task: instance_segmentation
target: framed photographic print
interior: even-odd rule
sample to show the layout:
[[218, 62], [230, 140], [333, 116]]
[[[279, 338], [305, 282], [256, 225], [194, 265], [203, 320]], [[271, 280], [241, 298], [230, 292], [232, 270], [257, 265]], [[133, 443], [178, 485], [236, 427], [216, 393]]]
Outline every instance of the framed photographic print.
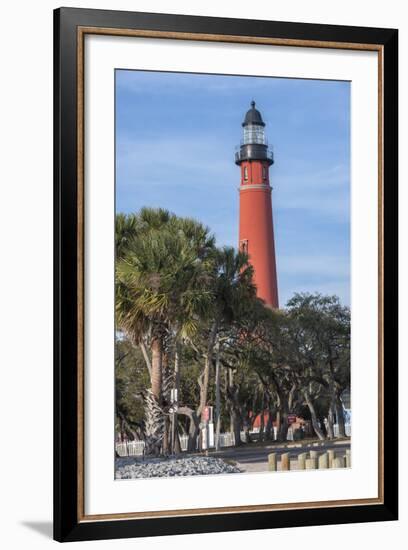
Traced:
[[63, 8], [55, 11], [54, 75], [55, 151], [55, 301], [54, 520], [56, 541], [65, 541], [391, 520], [397, 519], [397, 30]]

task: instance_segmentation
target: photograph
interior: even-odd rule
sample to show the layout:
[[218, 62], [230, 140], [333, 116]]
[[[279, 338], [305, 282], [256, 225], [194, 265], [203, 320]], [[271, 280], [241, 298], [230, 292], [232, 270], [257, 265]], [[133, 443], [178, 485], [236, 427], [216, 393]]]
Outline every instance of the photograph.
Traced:
[[242, 474], [279, 475], [298, 470], [334, 470], [352, 467], [352, 397], [350, 357], [351, 341], [351, 162], [350, 81], [139, 70], [115, 69], [115, 329], [112, 338], [115, 344], [114, 385], [115, 398], [112, 461], [115, 482], [135, 479]]
[[398, 518], [398, 417], [396, 408], [398, 381], [397, 232], [398, 222], [397, 169], [398, 29], [381, 27], [265, 19], [124, 11], [63, 8], [54, 11], [54, 471], [54, 539], [61, 541], [180, 535], [386, 521]]
[[1, 309], [4, 313], [3, 380], [2, 545], [6, 550], [47, 550], [57, 543], [75, 543], [74, 550], [180, 550], [298, 548], [305, 550], [385, 549], [408, 538], [408, 438], [404, 436], [404, 389], [408, 384], [408, 354], [403, 337], [408, 331], [408, 214], [408, 166], [408, 110], [403, 99], [408, 96], [408, 23], [401, 3], [333, 3], [322, 0], [279, 2], [156, 0], [32, 2], [2, 4], [3, 73], [1, 126], [5, 137], [2, 161], [3, 276]]

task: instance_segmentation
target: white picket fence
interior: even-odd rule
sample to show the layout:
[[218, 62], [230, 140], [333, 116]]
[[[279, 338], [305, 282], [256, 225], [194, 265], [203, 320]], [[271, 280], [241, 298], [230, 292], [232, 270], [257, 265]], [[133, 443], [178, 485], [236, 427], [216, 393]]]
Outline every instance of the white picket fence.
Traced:
[[[346, 436], [350, 437], [351, 435], [351, 424], [349, 423], [345, 423], [345, 432]], [[334, 436], [337, 437], [339, 434], [339, 428], [338, 424], [334, 424], [333, 428], [334, 432]]]
[[[143, 454], [145, 444], [144, 441], [131, 441], [127, 442], [118, 442], [115, 447], [117, 452], [120, 457], [133, 456], [142, 456]], [[229, 447], [234, 445], [234, 439], [233, 434], [229, 433], [220, 433], [220, 447]], [[183, 434], [180, 438], [181, 451], [187, 451], [188, 443], [188, 436]], [[245, 433], [241, 432], [241, 439], [244, 440], [244, 434]], [[197, 444], [198, 447], [198, 441]]]
[[130, 441], [128, 442], [116, 443], [116, 451], [120, 457], [133, 456], [139, 456], [143, 455], [143, 452], [145, 444], [144, 441]]
[[[116, 443], [116, 451], [120, 457], [133, 456], [143, 456], [144, 446], [145, 446], [144, 441], [131, 441], [127, 442]], [[220, 447], [222, 448], [234, 446], [235, 442], [234, 434], [229, 432], [220, 434]], [[188, 436], [183, 434], [180, 438], [181, 451], [187, 451], [188, 441]], [[347, 423], [345, 425], [345, 431], [347, 436], [351, 436], [351, 424]], [[288, 428], [287, 440], [289, 441], [293, 440], [293, 431], [291, 427]], [[334, 434], [337, 438], [339, 432], [337, 424], [334, 424]], [[245, 436], [244, 432], [241, 432], [241, 441], [245, 442]], [[274, 441], [277, 437], [277, 431], [275, 426], [274, 429]], [[251, 435], [257, 432], [250, 432]], [[198, 448], [198, 441], [197, 446]]]

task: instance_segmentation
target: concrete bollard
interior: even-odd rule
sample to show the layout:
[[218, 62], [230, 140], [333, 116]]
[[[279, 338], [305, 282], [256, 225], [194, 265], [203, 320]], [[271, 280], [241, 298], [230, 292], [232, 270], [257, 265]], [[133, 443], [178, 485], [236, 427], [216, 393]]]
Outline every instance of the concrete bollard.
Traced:
[[345, 466], [345, 457], [343, 456], [338, 457], [334, 458], [333, 463], [333, 468], [344, 468]]
[[352, 450], [348, 449], [346, 451], [346, 467], [349, 468], [351, 467], [351, 451]]
[[276, 453], [272, 453], [268, 455], [268, 470], [271, 471], [275, 471], [277, 470], [277, 466]]
[[307, 453], [300, 453], [297, 458], [297, 466], [298, 470], [305, 470], [306, 466], [305, 461], [306, 463], [306, 459]]
[[329, 450], [327, 451], [328, 457], [328, 467], [331, 468], [333, 467], [333, 461], [335, 457], [335, 453], [334, 450]]
[[312, 450], [309, 452], [310, 458], [317, 459], [318, 457], [318, 451], [314, 450]]
[[290, 470], [290, 466], [289, 453], [283, 453], [281, 456], [281, 469], [282, 471], [286, 471]]
[[318, 468], [321, 469], [327, 469], [329, 466], [328, 454], [326, 453], [322, 453], [318, 458]]
[[309, 458], [308, 460], [307, 458], [305, 462], [306, 470], [314, 469], [317, 469], [317, 458]]

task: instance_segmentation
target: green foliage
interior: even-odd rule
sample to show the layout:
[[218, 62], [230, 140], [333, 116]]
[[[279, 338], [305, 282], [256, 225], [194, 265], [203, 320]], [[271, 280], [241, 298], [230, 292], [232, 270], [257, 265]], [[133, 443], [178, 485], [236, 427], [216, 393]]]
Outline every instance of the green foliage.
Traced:
[[143, 209], [138, 216], [121, 217], [117, 225], [117, 231], [123, 231], [117, 237], [121, 251], [116, 267], [116, 310], [118, 327], [136, 342], [150, 330], [162, 333], [170, 324], [183, 334], [190, 335], [196, 333], [198, 320], [206, 315], [211, 305], [212, 293], [211, 289], [213, 240], [204, 226], [190, 219], [181, 219], [163, 210]]
[[319, 294], [296, 294], [287, 304], [289, 321], [291, 325], [291, 353], [299, 375], [308, 378], [310, 382], [315, 382], [327, 386], [336, 385], [343, 390], [350, 386], [350, 311], [348, 307], [342, 306], [336, 296], [323, 296]]
[[[338, 406], [340, 393], [350, 386], [350, 310], [340, 304], [337, 297], [317, 294], [295, 294], [283, 310], [272, 310], [256, 297], [252, 268], [246, 255], [230, 247], [218, 248], [207, 227], [190, 218], [180, 218], [165, 210], [144, 208], [138, 214], [116, 215], [116, 323], [120, 336], [116, 343], [116, 401], [118, 424], [123, 417], [132, 429], [149, 425], [150, 432], [155, 431], [153, 417], [146, 417], [146, 405], [140, 397], [154, 387], [162, 390], [165, 369], [175, 372], [171, 380], [179, 389], [179, 405], [199, 414], [202, 404], [215, 404], [215, 348], [221, 370], [221, 416], [223, 429], [229, 429], [229, 420], [238, 418], [241, 428], [246, 427], [253, 417], [265, 409], [280, 422], [282, 437], [286, 437], [285, 419], [290, 411], [312, 419], [318, 432], [317, 419], [325, 417]], [[169, 407], [167, 389], [154, 403], [156, 422], [163, 425]], [[187, 433], [191, 429], [191, 416], [179, 416], [179, 424]], [[152, 353], [153, 342], [160, 341], [160, 358]]]
[[141, 392], [145, 390], [149, 385], [149, 377], [143, 357], [140, 350], [131, 345], [128, 340], [117, 338], [115, 344], [115, 396], [117, 423], [119, 425], [121, 414], [134, 429], [141, 424], [143, 419], [143, 405], [141, 397]]

